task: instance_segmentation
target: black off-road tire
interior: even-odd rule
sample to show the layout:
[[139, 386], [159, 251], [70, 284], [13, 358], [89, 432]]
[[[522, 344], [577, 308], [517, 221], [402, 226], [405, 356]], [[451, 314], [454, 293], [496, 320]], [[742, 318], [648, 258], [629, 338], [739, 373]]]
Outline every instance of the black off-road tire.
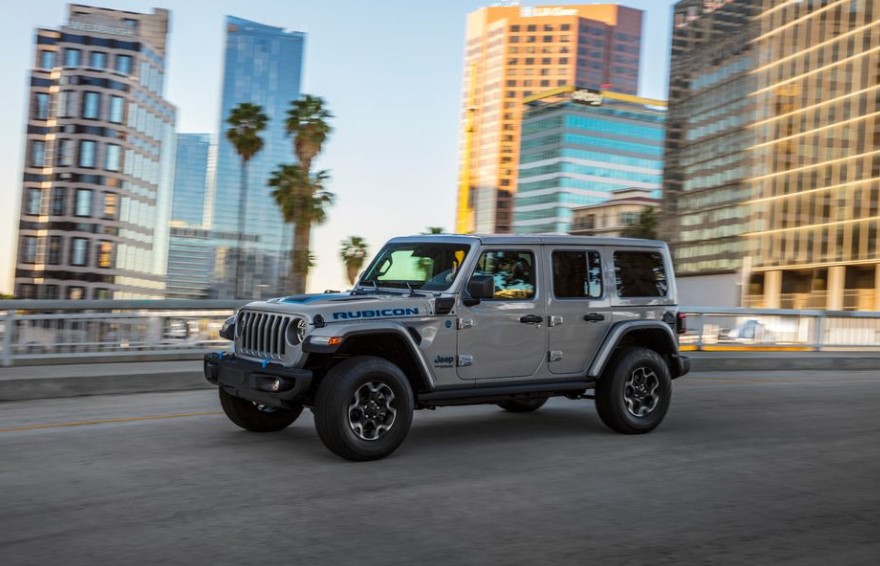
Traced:
[[412, 389], [403, 372], [394, 364], [384, 359], [370, 356], [358, 356], [349, 359], [331, 368], [320, 384], [313, 409], [317, 433], [326, 447], [332, 452], [345, 459], [353, 461], [366, 461], [384, 458], [394, 452], [404, 440], [411, 426], [414, 402]]
[[542, 407], [546, 403], [548, 399], [546, 398], [526, 399], [513, 399], [500, 402], [498, 406], [510, 412], [517, 413], [526, 413], [535, 411]]
[[250, 401], [236, 397], [220, 388], [219, 395], [222, 408], [227, 416], [233, 423], [246, 430], [253, 432], [275, 432], [283, 430], [293, 423], [300, 415], [303, 409], [302, 405], [292, 409], [279, 408], [260, 405]]
[[642, 434], [652, 431], [661, 423], [669, 407], [672, 389], [669, 368], [661, 356], [653, 350], [640, 347], [626, 347], [619, 350], [613, 357], [596, 386], [596, 407], [599, 415], [604, 424], [615, 431], [626, 434]]

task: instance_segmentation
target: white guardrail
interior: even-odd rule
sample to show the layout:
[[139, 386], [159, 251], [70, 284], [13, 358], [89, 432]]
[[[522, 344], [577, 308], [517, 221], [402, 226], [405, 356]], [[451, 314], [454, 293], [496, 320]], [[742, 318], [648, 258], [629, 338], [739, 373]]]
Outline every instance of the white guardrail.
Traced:
[[[121, 301], [8, 301], [0, 301], [0, 365], [7, 366], [19, 364], [105, 362], [129, 360], [184, 359], [229, 347], [229, 343], [217, 335], [222, 322], [246, 301], [210, 300]], [[724, 351], [749, 350], [804, 351], [880, 351], [880, 312], [683, 307], [688, 316], [688, 330], [680, 339], [682, 351]]]

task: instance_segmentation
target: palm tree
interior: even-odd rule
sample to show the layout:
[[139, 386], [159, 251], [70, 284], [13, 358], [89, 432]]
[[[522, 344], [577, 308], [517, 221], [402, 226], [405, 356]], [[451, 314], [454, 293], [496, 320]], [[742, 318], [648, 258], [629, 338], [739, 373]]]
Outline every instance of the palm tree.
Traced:
[[262, 110], [261, 106], [245, 102], [233, 108], [226, 122], [230, 127], [226, 132], [226, 137], [242, 160], [238, 210], [238, 236], [239, 242], [236, 269], [235, 298], [242, 298], [240, 287], [243, 275], [241, 269], [243, 256], [244, 226], [246, 215], [247, 171], [248, 162], [263, 148], [264, 143], [259, 134], [265, 130], [269, 118]]
[[[292, 101], [285, 124], [286, 133], [293, 137], [293, 150], [298, 162], [299, 173], [296, 178], [302, 182], [302, 189], [313, 189], [328, 178], [325, 170], [314, 176], [311, 175], [311, 165], [314, 159], [320, 152], [332, 129], [327, 121], [334, 116], [325, 108], [325, 101], [320, 97], [305, 95], [300, 100]], [[309, 215], [301, 215], [294, 230], [293, 256], [291, 264], [291, 286], [294, 294], [304, 293], [310, 264], [309, 257], [311, 226], [312, 220]], [[332, 203], [332, 196], [330, 201], [324, 201], [323, 205]], [[321, 206], [321, 215], [325, 213]]]
[[291, 265], [291, 286], [294, 294], [302, 294], [305, 290], [305, 277], [313, 263], [307, 247], [312, 224], [322, 224], [327, 220], [326, 208], [333, 204], [336, 195], [325, 190], [324, 186], [329, 180], [329, 173], [323, 170], [310, 177], [298, 164], [286, 164], [279, 167], [270, 177], [269, 185], [274, 188], [272, 195], [281, 210], [285, 222], [294, 224], [294, 242], [306, 242], [306, 247], [294, 247]]
[[445, 232], [444, 228], [440, 227], [432, 226], [428, 226], [427, 228], [426, 226], [426, 231], [421, 234], [426, 235], [430, 235], [441, 234], [445, 233]]
[[657, 239], [657, 230], [658, 216], [654, 207], [645, 207], [639, 215], [638, 220], [635, 224], [625, 227], [621, 232], [622, 237], [653, 239]]
[[340, 256], [345, 266], [349, 282], [353, 285], [362, 267], [369, 252], [369, 248], [365, 240], [359, 236], [350, 236], [348, 239], [341, 242]]

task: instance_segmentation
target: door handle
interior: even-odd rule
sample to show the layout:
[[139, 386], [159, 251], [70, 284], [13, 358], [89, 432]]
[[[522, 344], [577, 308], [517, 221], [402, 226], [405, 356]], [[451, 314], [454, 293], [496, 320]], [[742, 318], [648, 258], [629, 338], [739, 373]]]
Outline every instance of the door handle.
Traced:
[[533, 324], [539, 324], [543, 321], [543, 317], [538, 315], [525, 315], [518, 320], [522, 323]]
[[605, 315], [598, 313], [589, 313], [583, 317], [585, 321], [590, 322], [599, 322], [605, 320]]

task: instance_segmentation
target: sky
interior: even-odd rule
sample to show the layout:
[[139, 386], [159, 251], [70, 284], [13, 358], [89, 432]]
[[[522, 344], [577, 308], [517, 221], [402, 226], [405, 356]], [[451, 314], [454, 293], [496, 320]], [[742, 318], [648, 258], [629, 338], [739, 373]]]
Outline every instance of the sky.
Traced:
[[[383, 0], [372, 2], [355, 0], [103, 0], [96, 2], [82, 0], [78, 3], [146, 13], [157, 7], [171, 10], [171, 30], [165, 89], [166, 98], [177, 107], [177, 133], [218, 133], [225, 15], [232, 15], [307, 34], [302, 92], [322, 96], [334, 115], [334, 130], [314, 168], [331, 170], [329, 190], [338, 196], [326, 224], [313, 229], [312, 247], [318, 263], [309, 276], [309, 291], [348, 288], [339, 254], [340, 242], [353, 234], [365, 238], [374, 254], [389, 237], [422, 233], [431, 225], [453, 231], [456, 199], [458, 131], [466, 14], [492, 4], [493, 0]], [[0, 36], [0, 75], [8, 87], [0, 90], [0, 284], [0, 293], [12, 293], [22, 173], [28, 74], [34, 54], [34, 30], [39, 27], [57, 29], [67, 20], [64, 0], [31, 0], [4, 5], [4, 32]], [[672, 0], [623, 0], [619, 4], [644, 10], [640, 96], [666, 99]], [[564, 5], [579, 2], [535, 2], [521, 5]]]

